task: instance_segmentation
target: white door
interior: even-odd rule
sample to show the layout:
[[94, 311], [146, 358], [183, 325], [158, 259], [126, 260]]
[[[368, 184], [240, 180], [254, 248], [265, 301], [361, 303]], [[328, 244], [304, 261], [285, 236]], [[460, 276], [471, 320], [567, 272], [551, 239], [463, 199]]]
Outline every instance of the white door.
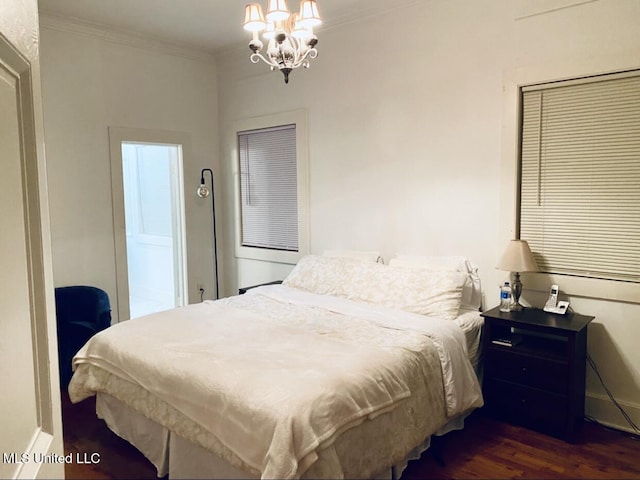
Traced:
[[183, 158], [188, 150], [189, 137], [183, 133], [138, 129], [129, 129], [110, 127], [109, 132], [110, 144], [117, 285], [116, 304], [117, 322], [162, 310], [185, 305], [187, 301], [186, 243], [186, 231], [184, 215]]
[[[0, 30], [0, 222], [0, 379], [2, 387], [0, 398], [0, 478], [59, 478], [64, 476], [64, 464], [51, 460], [63, 455], [55, 320], [49, 238], [46, 231], [48, 215], [41, 142], [42, 131], [36, 124], [36, 108], [41, 109], [41, 103], [32, 90], [34, 83], [39, 85], [39, 79], [33, 79], [31, 65], [6, 38]], [[17, 16], [15, 22], [26, 21]]]

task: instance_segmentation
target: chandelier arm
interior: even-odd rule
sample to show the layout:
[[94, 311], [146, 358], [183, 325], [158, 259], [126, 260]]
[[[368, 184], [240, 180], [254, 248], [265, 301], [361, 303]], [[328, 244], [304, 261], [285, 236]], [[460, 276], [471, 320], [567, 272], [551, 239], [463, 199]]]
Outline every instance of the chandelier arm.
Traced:
[[293, 68], [297, 68], [299, 65], [300, 53], [301, 43], [298, 38], [294, 37], [293, 35], [289, 35], [289, 39], [291, 43], [294, 50], [294, 57], [292, 63]]
[[318, 52], [315, 48], [311, 48], [305, 52], [299, 59], [294, 66], [296, 68], [300, 66], [304, 65], [305, 69], [309, 67], [309, 59], [313, 59], [317, 57]]
[[[318, 53], [315, 48], [309, 48], [304, 54], [300, 56], [296, 48], [296, 57], [291, 64], [291, 68], [297, 68], [301, 66], [308, 68], [310, 64], [309, 65], [309, 60], [317, 57]], [[259, 63], [261, 60], [268, 65], [274, 69], [277, 68], [279, 69], [287, 66], [285, 64], [270, 59], [264, 56], [262, 53], [257, 52], [250, 55], [250, 61], [255, 64]]]
[[279, 64], [270, 60], [260, 53], [253, 53], [250, 57], [251, 62], [255, 64], [259, 63], [260, 59], [261, 60], [268, 65], [273, 68], [279, 68]]

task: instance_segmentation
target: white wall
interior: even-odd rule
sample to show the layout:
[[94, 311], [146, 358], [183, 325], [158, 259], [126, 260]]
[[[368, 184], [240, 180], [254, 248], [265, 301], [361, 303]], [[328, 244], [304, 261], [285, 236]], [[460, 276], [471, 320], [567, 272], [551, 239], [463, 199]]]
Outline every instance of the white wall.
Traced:
[[108, 126], [183, 132], [190, 134], [192, 158], [184, 158], [185, 201], [187, 236], [189, 295], [191, 303], [200, 300], [196, 284], [204, 284], [206, 298], [212, 298], [214, 290], [211, 201], [197, 198], [195, 191], [199, 184], [201, 167], [218, 170], [218, 143], [216, 67], [213, 58], [169, 48], [140, 46], [135, 39], [45, 17], [42, 21], [42, 68], [45, 123], [55, 286], [79, 284], [92, 285], [106, 290], [110, 297], [115, 318], [116, 284]]
[[[224, 178], [225, 244], [234, 246], [232, 154], [235, 141], [234, 120], [304, 108], [309, 114], [311, 252], [339, 248], [381, 251], [387, 260], [397, 253], [465, 254], [479, 265], [485, 291], [485, 307], [498, 303], [497, 286], [507, 275], [494, 269], [496, 261], [515, 230], [515, 152], [505, 151], [505, 137], [516, 131], [516, 107], [503, 92], [507, 77], [523, 68], [554, 73], [602, 71], [604, 65], [638, 67], [640, 55], [640, 3], [635, 0], [599, 0], [585, 3], [577, 0], [431, 0], [330, 29], [318, 28], [319, 55], [308, 70], [293, 71], [286, 87], [281, 74], [248, 62], [248, 48], [240, 49], [218, 59], [219, 106]], [[597, 316], [589, 331], [589, 350], [609, 387], [640, 424], [640, 352], [634, 339], [640, 338], [640, 304], [571, 297], [576, 312]], [[225, 251], [227, 295], [235, 288], [284, 277], [291, 267], [287, 265], [235, 259], [231, 247]], [[588, 371], [587, 413], [624, 428], [624, 421], [608, 400], [593, 373]], [[523, 298], [541, 307], [545, 294], [527, 291]]]

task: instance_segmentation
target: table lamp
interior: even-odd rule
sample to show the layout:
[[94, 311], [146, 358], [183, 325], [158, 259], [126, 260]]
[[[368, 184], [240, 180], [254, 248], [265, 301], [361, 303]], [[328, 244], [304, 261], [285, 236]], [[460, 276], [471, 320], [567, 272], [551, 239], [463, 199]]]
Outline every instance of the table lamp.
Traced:
[[515, 302], [511, 310], [519, 311], [525, 308], [518, 302], [522, 291], [522, 283], [520, 280], [520, 272], [533, 272], [538, 271], [538, 266], [527, 242], [523, 240], [511, 240], [507, 246], [496, 268], [502, 270], [514, 273], [514, 280], [512, 286], [513, 297]]

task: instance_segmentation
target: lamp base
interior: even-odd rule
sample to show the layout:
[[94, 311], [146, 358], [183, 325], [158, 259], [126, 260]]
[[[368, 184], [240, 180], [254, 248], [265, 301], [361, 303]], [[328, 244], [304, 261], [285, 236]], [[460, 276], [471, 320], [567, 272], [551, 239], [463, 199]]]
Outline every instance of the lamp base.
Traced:
[[511, 311], [523, 311], [526, 307], [517, 302], [518, 303], [514, 303], [510, 308], [511, 308]]
[[512, 286], [512, 291], [513, 295], [514, 303], [511, 307], [511, 311], [522, 311], [525, 307], [521, 305], [519, 301], [522, 291], [522, 284], [520, 278], [520, 272], [514, 272], [514, 280]]

